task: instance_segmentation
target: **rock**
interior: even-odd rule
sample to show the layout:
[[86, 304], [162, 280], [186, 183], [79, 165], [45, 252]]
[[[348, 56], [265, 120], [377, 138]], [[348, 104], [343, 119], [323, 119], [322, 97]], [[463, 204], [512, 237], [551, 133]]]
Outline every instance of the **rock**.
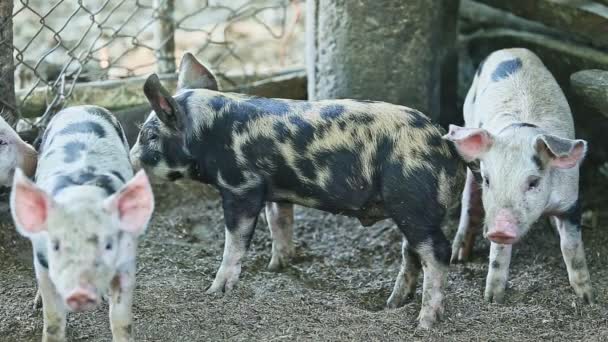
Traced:
[[11, 19], [13, 11], [13, 1], [0, 1], [0, 17], [3, 22], [0, 25], [0, 42], [2, 42], [0, 50], [0, 114], [5, 121], [10, 125], [14, 127], [19, 119], [19, 114], [17, 107], [14, 89], [13, 60], [13, 52], [12, 48], [13, 40], [12, 20]]
[[584, 70], [574, 73], [570, 78], [572, 93], [582, 100], [599, 113], [603, 114], [608, 119], [608, 71], [604, 70]]
[[577, 135], [589, 141], [589, 158], [592, 164], [600, 165], [608, 160], [608, 124], [608, 71], [600, 70], [584, 70], [575, 73], [571, 76], [570, 97], [570, 102], [575, 118], [577, 131]]
[[460, 11], [460, 18], [459, 29], [461, 34], [470, 34], [480, 29], [506, 28], [525, 31], [545, 34], [556, 37], [562, 37], [565, 32], [548, 27], [541, 23], [530, 20], [517, 16], [512, 13], [475, 1], [469, 0], [461, 0]]
[[593, 45], [601, 47], [608, 47], [608, 7], [599, 3], [590, 1], [556, 0], [478, 0], [488, 5], [508, 11], [525, 18], [541, 22], [549, 26], [565, 31], [577, 33], [587, 38]]
[[414, 107], [437, 120], [441, 114], [442, 120], [452, 116], [455, 108], [456, 61], [457, 57], [455, 47], [459, 0], [398, 0], [376, 1], [309, 0], [307, 4], [307, 48], [308, 93], [311, 99], [346, 98], [379, 100]]

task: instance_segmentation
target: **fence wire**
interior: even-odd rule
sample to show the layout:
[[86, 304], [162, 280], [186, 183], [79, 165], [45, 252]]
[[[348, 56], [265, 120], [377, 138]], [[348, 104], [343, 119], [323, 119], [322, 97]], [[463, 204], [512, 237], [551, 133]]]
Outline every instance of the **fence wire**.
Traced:
[[[13, 38], [12, 46], [8, 47], [5, 39], [0, 42], [0, 49], [12, 48], [14, 65], [14, 87], [17, 91], [17, 104], [12, 104], [0, 97], [0, 110], [21, 111], [36, 92], [44, 91], [47, 95], [45, 112], [35, 115], [47, 118], [60, 109], [71, 95], [78, 82], [128, 78], [156, 71], [173, 72], [176, 58], [188, 51], [192, 52], [231, 84], [228, 72], [237, 70], [240, 74], [251, 75], [283, 66], [298, 65], [303, 62], [301, 47], [303, 40], [302, 0], [223, 0], [218, 1], [182, 0], [105, 0], [101, 1], [71, 0], [14, 0], [12, 18], [0, 18], [0, 30], [12, 20]], [[10, 82], [8, 75], [0, 75], [0, 82]], [[44, 119], [38, 122], [44, 124]]]

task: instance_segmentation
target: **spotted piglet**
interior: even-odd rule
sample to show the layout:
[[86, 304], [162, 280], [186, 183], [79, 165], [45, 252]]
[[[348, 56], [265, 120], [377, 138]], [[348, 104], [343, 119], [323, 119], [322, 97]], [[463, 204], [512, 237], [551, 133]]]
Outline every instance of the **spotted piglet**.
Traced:
[[[215, 186], [221, 194], [226, 228], [223, 260], [208, 293], [227, 292], [237, 284], [241, 270], [241, 261], [251, 242], [258, 214], [267, 201], [287, 206], [297, 204], [358, 218], [365, 226], [390, 217], [404, 234], [402, 266], [388, 303], [388, 307], [399, 307], [414, 294], [420, 270], [424, 273], [422, 304], [419, 319], [421, 327], [429, 329], [443, 309], [443, 299], [451, 247], [440, 228], [453, 198], [452, 194], [464, 181], [464, 163], [449, 143], [441, 139], [442, 130], [431, 123], [428, 118], [416, 110], [380, 102], [347, 100], [307, 101], [261, 98], [239, 94], [219, 92], [215, 77], [190, 54], [185, 54], [180, 67], [177, 94], [172, 97], [153, 74], [146, 82], [143, 90], [154, 110], [146, 120], [131, 153], [133, 163], [144, 168], [154, 175], [167, 179], [185, 177]], [[274, 246], [291, 246], [290, 215], [276, 215], [287, 219], [269, 220]], [[273, 255], [284, 252], [287, 248], [273, 248]]]
[[146, 174], [141, 170], [134, 177], [128, 154], [128, 145], [121, 126], [113, 115], [102, 107], [80, 106], [62, 110], [51, 121], [42, 138], [35, 184], [18, 169], [15, 175], [11, 196], [12, 216], [19, 232], [32, 241], [36, 275], [43, 303], [44, 330], [43, 341], [64, 341], [67, 311], [82, 311], [95, 307], [106, 294], [110, 300], [110, 319], [114, 341], [129, 341], [133, 340], [131, 307], [135, 278], [135, 265], [137, 237], [144, 232], [152, 213], [154, 204], [153, 195]]
[[556, 81], [537, 56], [530, 51], [521, 48], [497, 51], [488, 56], [479, 68], [466, 98], [464, 107], [465, 127], [451, 126], [447, 139], [453, 141], [458, 151], [467, 161], [478, 162], [478, 168], [468, 169], [465, 189], [462, 195], [462, 212], [459, 229], [453, 244], [452, 259], [464, 259], [469, 255], [476, 227], [482, 223], [482, 216], [485, 210], [484, 235], [491, 240], [489, 269], [485, 291], [485, 300], [503, 303], [513, 244], [520, 240], [541, 216], [550, 216], [559, 232], [562, 252], [571, 284], [576, 294], [587, 302], [593, 302], [592, 288], [581, 237], [581, 212], [579, 198], [579, 168], [588, 147], [584, 140], [576, 139], [571, 111], [565, 97]]
[[16, 168], [20, 168], [29, 176], [33, 176], [36, 169], [37, 161], [37, 152], [33, 147], [21, 139], [19, 135], [15, 131], [1, 116], [0, 119], [0, 186], [8, 187], [12, 185], [13, 178]]

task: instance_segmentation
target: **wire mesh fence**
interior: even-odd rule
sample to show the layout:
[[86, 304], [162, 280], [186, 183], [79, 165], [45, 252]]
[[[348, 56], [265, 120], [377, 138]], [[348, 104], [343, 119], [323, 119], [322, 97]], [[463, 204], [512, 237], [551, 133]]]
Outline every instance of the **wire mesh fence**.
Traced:
[[15, 104], [0, 95], [0, 105], [3, 111], [21, 112], [36, 93], [44, 92], [46, 105], [43, 112], [26, 115], [42, 117], [38, 124], [43, 125], [50, 116], [64, 105], [78, 83], [91, 81], [125, 79], [155, 71], [169, 73], [175, 70], [176, 59], [188, 50], [208, 64], [226, 83], [234, 85], [230, 77], [231, 73], [249, 76], [303, 63], [303, 0], [110, 0], [96, 1], [74, 0], [14, 0], [12, 14], [7, 18], [0, 17], [0, 32], [12, 22], [12, 43], [5, 37], [0, 37], [0, 49], [12, 49], [14, 67], [7, 72], [14, 72], [14, 85], [6, 84], [13, 81], [9, 75], [0, 75], [5, 90], [13, 86], [18, 91]]

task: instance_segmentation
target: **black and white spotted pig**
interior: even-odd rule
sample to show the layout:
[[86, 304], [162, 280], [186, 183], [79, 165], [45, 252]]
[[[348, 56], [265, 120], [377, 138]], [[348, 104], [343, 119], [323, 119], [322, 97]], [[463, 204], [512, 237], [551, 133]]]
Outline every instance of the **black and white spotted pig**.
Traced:
[[[159, 177], [174, 179], [182, 176], [214, 185], [221, 194], [226, 225], [225, 248], [222, 262], [208, 293], [223, 292], [235, 287], [241, 271], [241, 260], [250, 244], [258, 215], [265, 202], [292, 203], [359, 218], [364, 226], [391, 217], [404, 234], [403, 264], [387, 306], [396, 307], [401, 306], [406, 298], [413, 295], [420, 270], [424, 271], [422, 307], [419, 318], [421, 327], [430, 328], [441, 311], [451, 248], [440, 228], [452, 195], [459, 185], [458, 176], [464, 181], [464, 165], [458, 155], [442, 137], [442, 132], [417, 110], [385, 103], [348, 100], [336, 100], [312, 102], [251, 97], [239, 94], [219, 92], [214, 76], [190, 54], [186, 54], [180, 67], [177, 95], [171, 96], [160, 83], [156, 75], [149, 76], [143, 90], [154, 110], [144, 123], [136, 144], [131, 151], [132, 162]], [[281, 220], [269, 221], [273, 238], [279, 246], [287, 246], [292, 241], [285, 241], [291, 234], [282, 232]]]
[[19, 232], [32, 241], [36, 275], [43, 304], [44, 325], [43, 341], [64, 341], [67, 311], [82, 311], [96, 306], [103, 295], [109, 294], [111, 324], [114, 341], [132, 341], [132, 294], [135, 284], [135, 265], [137, 238], [145, 230], [154, 206], [153, 195], [145, 171], [140, 171], [134, 176], [128, 153], [128, 145], [121, 127], [115, 117], [102, 107], [80, 106], [62, 110], [52, 119], [43, 136], [35, 185], [18, 169], [16, 173], [11, 194], [12, 215]]
[[21, 139], [15, 130], [0, 116], [0, 186], [7, 187], [12, 185], [13, 178], [16, 168], [21, 168], [28, 176], [33, 176], [36, 169], [37, 159], [37, 152], [33, 147]]
[[[519, 48], [497, 51], [491, 54], [479, 68], [464, 104], [465, 128], [452, 126], [447, 137], [454, 142], [459, 152], [467, 161], [479, 161], [478, 176], [469, 169], [462, 199], [462, 212], [459, 230], [453, 244], [453, 259], [464, 259], [469, 253], [476, 226], [482, 223], [482, 216], [485, 209], [484, 235], [491, 240], [490, 265], [486, 283], [485, 299], [502, 303], [508, 275], [512, 245], [524, 236], [531, 226], [542, 215], [550, 216], [559, 231], [562, 252], [571, 284], [578, 296], [589, 302], [593, 301], [592, 288], [584, 252], [580, 226], [581, 212], [578, 198], [579, 166], [586, 153], [587, 142], [576, 139], [572, 115], [565, 97], [556, 81], [537, 56], [528, 50]], [[480, 178], [482, 185], [475, 184], [476, 175]]]

